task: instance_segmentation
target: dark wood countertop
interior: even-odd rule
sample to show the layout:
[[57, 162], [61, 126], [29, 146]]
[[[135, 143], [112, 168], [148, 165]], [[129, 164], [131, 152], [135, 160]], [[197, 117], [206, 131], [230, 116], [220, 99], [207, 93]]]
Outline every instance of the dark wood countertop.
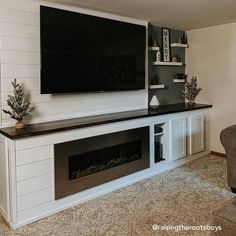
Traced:
[[185, 103], [179, 103], [175, 104], [165, 105], [160, 105], [156, 111], [147, 109], [122, 112], [106, 114], [93, 116], [77, 118], [56, 121], [33, 124], [26, 125], [25, 129], [21, 130], [16, 130], [15, 127], [9, 127], [0, 129], [0, 133], [5, 136], [13, 140], [30, 137], [38, 135], [48, 134], [57, 132], [64, 131], [86, 127], [104, 124], [122, 121], [128, 120], [148, 117], [161, 115], [174, 113], [187, 111], [199, 109], [210, 108], [212, 107], [212, 105], [204, 104], [195, 104], [190, 106]]

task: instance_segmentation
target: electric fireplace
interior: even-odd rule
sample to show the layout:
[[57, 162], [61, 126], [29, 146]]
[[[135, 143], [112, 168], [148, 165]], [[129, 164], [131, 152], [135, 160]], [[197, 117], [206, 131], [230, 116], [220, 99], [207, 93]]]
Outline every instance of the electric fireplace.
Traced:
[[147, 127], [140, 128], [111, 133], [64, 143], [56, 144], [54, 148], [55, 152], [55, 198], [58, 199], [72, 194], [104, 183], [149, 167], [149, 128]]

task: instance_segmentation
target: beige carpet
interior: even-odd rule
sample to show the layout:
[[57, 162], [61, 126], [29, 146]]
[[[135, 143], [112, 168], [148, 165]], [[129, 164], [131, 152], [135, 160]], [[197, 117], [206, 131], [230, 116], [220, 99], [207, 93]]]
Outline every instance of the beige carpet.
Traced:
[[171, 231], [155, 231], [151, 228], [153, 224], [164, 225], [204, 225], [211, 224], [213, 211], [232, 199], [235, 195], [230, 192], [226, 182], [226, 159], [214, 156], [205, 156], [189, 164], [132, 185], [83, 204], [77, 206], [21, 228], [12, 232], [0, 217], [0, 235], [54, 235], [58, 236], [87, 235], [101, 236], [110, 235], [118, 236], [133, 235], [207, 235], [210, 233], [204, 232], [184, 232], [178, 233]]

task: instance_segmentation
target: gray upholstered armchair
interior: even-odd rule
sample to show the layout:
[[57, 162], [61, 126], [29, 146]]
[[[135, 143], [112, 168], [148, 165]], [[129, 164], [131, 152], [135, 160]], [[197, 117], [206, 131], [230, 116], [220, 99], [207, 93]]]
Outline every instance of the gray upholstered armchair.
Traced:
[[225, 150], [227, 158], [227, 167], [228, 185], [231, 187], [232, 191], [232, 192], [236, 193], [236, 125], [233, 125], [223, 130], [220, 135], [221, 142]]

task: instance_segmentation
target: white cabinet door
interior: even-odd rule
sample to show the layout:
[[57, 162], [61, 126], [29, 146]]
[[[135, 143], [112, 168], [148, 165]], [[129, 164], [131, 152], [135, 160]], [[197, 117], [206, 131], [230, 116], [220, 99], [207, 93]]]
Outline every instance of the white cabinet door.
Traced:
[[187, 149], [186, 144], [187, 138], [187, 134], [186, 130], [187, 122], [186, 118], [177, 118], [179, 119], [171, 120], [170, 123], [170, 127], [171, 135], [170, 133], [171, 141], [171, 158], [172, 160], [176, 160], [187, 156]]
[[189, 125], [189, 148], [190, 154], [193, 154], [204, 151], [205, 149], [205, 123], [204, 114], [198, 114], [190, 116]]

